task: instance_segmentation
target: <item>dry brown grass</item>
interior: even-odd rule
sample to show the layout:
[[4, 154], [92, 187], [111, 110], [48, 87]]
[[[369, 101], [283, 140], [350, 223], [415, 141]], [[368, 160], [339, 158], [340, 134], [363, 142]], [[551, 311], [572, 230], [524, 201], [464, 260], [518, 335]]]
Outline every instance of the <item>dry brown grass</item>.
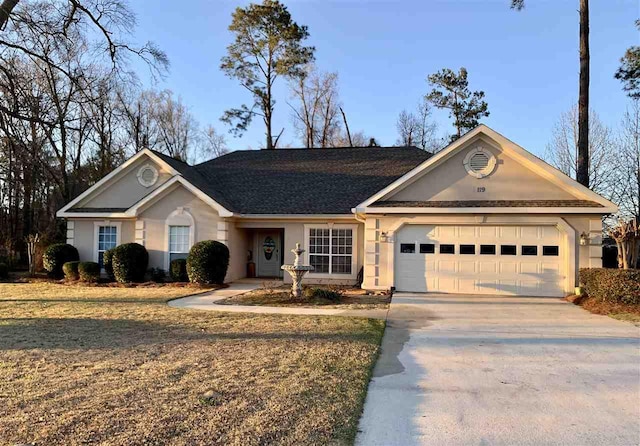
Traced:
[[591, 312], [597, 314], [607, 315], [613, 318], [633, 323], [636, 325], [640, 326], [640, 305], [634, 305], [606, 302], [593, 298], [587, 297], [580, 301], [579, 305]]
[[[357, 288], [344, 286], [340, 287], [336, 286], [326, 286], [324, 287], [341, 292], [342, 296], [340, 300], [336, 302], [331, 300], [314, 298], [304, 295], [298, 299], [291, 296], [291, 285], [284, 285], [275, 287], [267, 287], [251, 291], [241, 295], [231, 297], [217, 302], [218, 304], [227, 305], [256, 305], [290, 307], [314, 307], [321, 306], [325, 308], [356, 309], [388, 309], [391, 298], [389, 294], [369, 294], [364, 290]], [[311, 287], [315, 288], [320, 286], [313, 285]]]
[[[0, 326], [0, 443], [137, 445], [160, 444], [185, 445], [218, 444], [247, 445], [270, 444], [350, 444], [353, 440], [372, 366], [376, 358], [383, 329], [383, 322], [368, 319], [235, 314], [176, 309], [157, 302], [166, 300], [171, 288], [110, 289], [107, 301], [103, 289], [31, 284], [20, 286], [0, 284]], [[216, 392], [212, 401], [201, 398], [209, 390]]]
[[91, 284], [45, 281], [36, 281], [29, 283], [0, 283], [0, 301], [56, 301], [60, 302], [71, 301], [100, 302], [136, 302], [163, 303], [169, 300], [211, 290], [215, 287], [203, 288], [197, 285], [187, 284], [157, 284], [153, 283], [122, 285], [116, 283], [102, 284]]

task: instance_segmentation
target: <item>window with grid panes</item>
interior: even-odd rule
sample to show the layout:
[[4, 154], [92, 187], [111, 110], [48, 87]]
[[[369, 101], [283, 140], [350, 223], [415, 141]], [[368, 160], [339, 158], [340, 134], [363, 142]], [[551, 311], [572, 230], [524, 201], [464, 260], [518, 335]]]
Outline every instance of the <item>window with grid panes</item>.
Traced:
[[190, 249], [190, 226], [169, 226], [169, 261], [177, 259], [186, 259]]
[[341, 228], [311, 228], [309, 231], [309, 260], [314, 269], [313, 273], [336, 274], [352, 274], [353, 236], [353, 230]]
[[103, 266], [103, 261], [104, 253], [108, 250], [116, 247], [117, 241], [117, 226], [100, 226], [98, 230], [98, 262], [102, 270]]

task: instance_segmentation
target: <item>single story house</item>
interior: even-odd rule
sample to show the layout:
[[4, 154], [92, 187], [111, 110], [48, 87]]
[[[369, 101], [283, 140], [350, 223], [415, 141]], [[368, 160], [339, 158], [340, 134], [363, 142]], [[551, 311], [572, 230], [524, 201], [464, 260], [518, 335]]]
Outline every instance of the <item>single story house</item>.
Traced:
[[151, 150], [142, 150], [56, 213], [67, 221], [67, 241], [78, 249], [82, 260], [101, 261], [103, 252], [123, 242], [138, 242], [150, 252], [150, 267], [168, 268], [171, 259], [185, 257], [194, 242], [211, 239], [225, 243], [231, 251], [227, 282], [246, 277], [248, 261], [255, 262], [257, 277], [282, 277], [281, 264], [293, 262], [292, 248], [299, 242], [306, 251], [304, 260], [316, 269], [305, 278], [308, 283], [354, 284], [362, 277], [362, 288], [376, 290], [395, 288], [401, 291], [549, 296], [561, 296], [574, 292], [579, 267], [601, 267], [602, 215], [618, 212], [614, 204], [581, 185], [487, 126], [479, 126], [434, 155], [414, 147], [256, 150], [235, 152], [192, 166]]

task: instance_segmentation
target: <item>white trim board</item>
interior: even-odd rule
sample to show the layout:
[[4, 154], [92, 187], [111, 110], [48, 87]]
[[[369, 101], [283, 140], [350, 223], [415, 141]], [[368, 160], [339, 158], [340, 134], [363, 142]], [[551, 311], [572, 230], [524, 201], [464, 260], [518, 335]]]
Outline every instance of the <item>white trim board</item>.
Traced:
[[603, 208], [599, 207], [462, 207], [458, 208], [444, 207], [366, 207], [358, 210], [359, 213], [374, 214], [604, 214], [617, 212], [617, 207], [607, 207]]
[[[604, 206], [604, 208], [591, 208], [593, 213], [595, 209], [599, 209], [600, 213], [615, 213], [619, 209], [615, 204], [577, 182], [497, 132], [482, 124], [460, 138], [389, 185], [355, 207], [351, 212], [371, 212], [366, 209], [374, 203], [387, 197], [409, 185], [454, 155], [470, 141], [478, 136], [484, 136], [498, 143], [502, 150], [513, 156], [516, 160], [532, 170], [537, 174], [579, 198], [596, 202]], [[533, 208], [520, 208], [524, 211]], [[411, 208], [412, 212], [417, 212], [415, 208]], [[479, 212], [490, 212], [486, 209]]]

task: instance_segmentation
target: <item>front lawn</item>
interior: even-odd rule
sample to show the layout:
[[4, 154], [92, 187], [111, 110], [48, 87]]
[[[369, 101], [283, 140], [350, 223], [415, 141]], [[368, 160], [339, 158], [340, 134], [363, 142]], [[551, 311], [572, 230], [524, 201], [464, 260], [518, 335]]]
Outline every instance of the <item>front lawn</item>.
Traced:
[[383, 321], [356, 318], [234, 314], [168, 308], [165, 300], [193, 293], [194, 289], [174, 287], [143, 287], [133, 288], [68, 286], [51, 283], [0, 284], [0, 436], [3, 444], [23, 443], [76, 445], [101, 443], [115, 445], [142, 444], [198, 445], [203, 444], [349, 444], [353, 441], [373, 363], [377, 355], [383, 330]]
[[[291, 297], [291, 285], [285, 285], [270, 287], [265, 287], [215, 302], [222, 305], [257, 305], [291, 307], [312, 307], [321, 306], [325, 308], [356, 309], [388, 309], [391, 296], [387, 293], [370, 293], [360, 288], [345, 286], [333, 286], [313, 285], [303, 286], [303, 296], [297, 298]], [[340, 296], [337, 300], [312, 295], [309, 291], [315, 289], [322, 289], [339, 292]]]
[[175, 284], [171, 283], [163, 284], [150, 283], [140, 284], [122, 285], [114, 282], [97, 284], [70, 283], [62, 281], [40, 280], [29, 282], [0, 283], [0, 301], [35, 301], [80, 302], [157, 303], [165, 303], [169, 300], [215, 289], [216, 285], [204, 287], [194, 284]]

